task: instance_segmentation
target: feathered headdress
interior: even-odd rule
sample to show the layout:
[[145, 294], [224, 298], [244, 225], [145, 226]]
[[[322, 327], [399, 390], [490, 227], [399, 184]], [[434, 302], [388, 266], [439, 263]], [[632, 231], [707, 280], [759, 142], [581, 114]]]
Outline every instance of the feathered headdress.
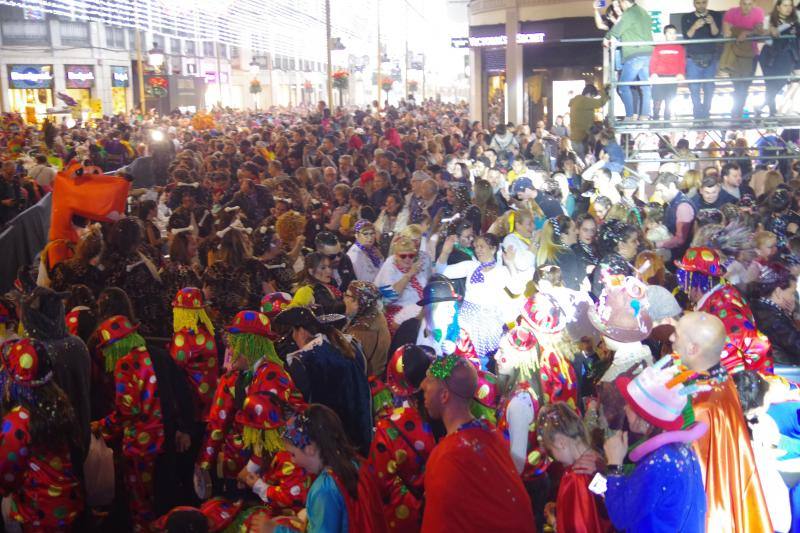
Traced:
[[714, 224], [699, 229], [692, 243], [692, 247], [706, 247], [718, 250], [727, 257], [734, 258], [743, 251], [751, 250], [756, 247], [752, 237], [752, 232], [749, 228], [742, 224], [737, 222], [732, 222], [725, 226]]

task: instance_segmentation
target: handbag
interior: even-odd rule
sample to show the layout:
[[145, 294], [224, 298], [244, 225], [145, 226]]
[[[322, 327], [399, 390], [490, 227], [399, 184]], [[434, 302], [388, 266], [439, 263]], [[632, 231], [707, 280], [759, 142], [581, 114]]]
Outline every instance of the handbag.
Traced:
[[110, 505], [114, 498], [115, 492], [114, 451], [108, 447], [103, 439], [92, 435], [88, 454], [84, 464], [84, 480], [86, 491], [86, 502], [89, 507], [100, 507]]

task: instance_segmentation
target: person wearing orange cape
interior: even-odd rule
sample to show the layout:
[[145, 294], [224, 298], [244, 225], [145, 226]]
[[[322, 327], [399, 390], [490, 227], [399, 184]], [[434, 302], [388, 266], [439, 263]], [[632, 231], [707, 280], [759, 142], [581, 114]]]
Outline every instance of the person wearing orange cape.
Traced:
[[705, 313], [687, 313], [678, 323], [672, 338], [673, 348], [683, 364], [690, 370], [698, 373], [700, 378], [695, 384], [706, 389], [692, 399], [695, 420], [707, 424], [708, 432], [693, 443], [693, 448], [698, 457], [703, 475], [707, 502], [706, 531], [717, 533], [741, 533], [773, 531], [764, 494], [757, 470], [747, 427], [734, 383], [720, 361], [726, 341], [725, 325], [718, 317]]

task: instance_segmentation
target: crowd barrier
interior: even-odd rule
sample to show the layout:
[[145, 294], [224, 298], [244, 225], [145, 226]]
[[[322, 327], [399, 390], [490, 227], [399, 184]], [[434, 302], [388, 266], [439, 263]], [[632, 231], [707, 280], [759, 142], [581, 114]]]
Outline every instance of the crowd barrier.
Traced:
[[47, 243], [50, 224], [51, 206], [51, 193], [47, 193], [37, 204], [30, 207], [11, 220], [0, 234], [0, 294], [5, 293], [12, 288], [20, 266], [31, 264]]

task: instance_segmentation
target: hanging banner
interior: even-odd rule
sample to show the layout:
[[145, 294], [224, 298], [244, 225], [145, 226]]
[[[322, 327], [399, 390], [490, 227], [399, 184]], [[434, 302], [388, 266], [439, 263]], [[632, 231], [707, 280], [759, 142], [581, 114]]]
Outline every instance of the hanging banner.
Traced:
[[128, 68], [123, 66], [111, 66], [112, 82], [112, 87], [129, 87], [129, 79]]
[[25, 89], [42, 88], [49, 89], [53, 87], [52, 65], [9, 65], [9, 84], [12, 89]]
[[70, 89], [88, 89], [93, 87], [95, 79], [92, 66], [88, 65], [65, 65], [66, 87]]

